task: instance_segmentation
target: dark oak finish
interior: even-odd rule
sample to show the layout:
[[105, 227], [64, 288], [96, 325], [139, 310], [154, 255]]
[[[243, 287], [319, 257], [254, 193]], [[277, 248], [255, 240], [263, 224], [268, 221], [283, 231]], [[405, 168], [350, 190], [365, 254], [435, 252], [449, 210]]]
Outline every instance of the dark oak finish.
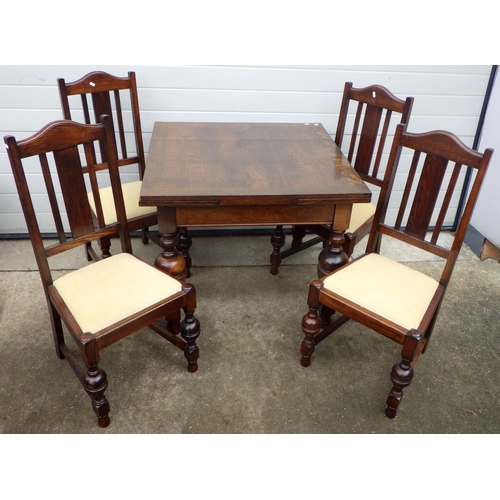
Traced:
[[[388, 173], [383, 183], [381, 195], [383, 202], [378, 204], [368, 242], [366, 254], [354, 260], [342, 269], [311, 283], [308, 298], [309, 312], [303, 317], [302, 328], [305, 336], [301, 346], [301, 365], [309, 366], [311, 356], [318, 344], [351, 318], [402, 345], [401, 361], [394, 365], [391, 375], [393, 385], [387, 400], [386, 416], [393, 418], [403, 395], [403, 389], [410, 384], [413, 376], [413, 368], [420, 354], [427, 348], [443, 298], [454, 268], [492, 152], [489, 148], [482, 154], [472, 150], [459, 141], [453, 134], [443, 131], [436, 131], [420, 134], [407, 133], [405, 125], [401, 124], [397, 127], [388, 165]], [[392, 237], [443, 258], [443, 267], [440, 279], [430, 289], [422, 302], [423, 315], [417, 327], [408, 329], [388, 318], [395, 311], [401, 311], [400, 303], [396, 304], [380, 291], [381, 281], [368, 279], [372, 270], [365, 266], [368, 256], [379, 253], [380, 237]], [[450, 249], [438, 245], [438, 237], [461, 169], [468, 168], [477, 172]], [[384, 223], [394, 176], [403, 149], [413, 157], [403, 198], [394, 226]], [[357, 268], [363, 270], [363, 278], [358, 279], [352, 295], [340, 290], [342, 275], [350, 277]], [[407, 314], [415, 308], [416, 298], [420, 293], [414, 277], [403, 284], [405, 290], [412, 290]], [[388, 313], [384, 316], [374, 312], [375, 306], [368, 304], [366, 297], [377, 297], [379, 302]], [[412, 186], [417, 186], [413, 200], [409, 195]], [[406, 266], [397, 267], [397, 280]], [[433, 211], [436, 215], [433, 229], [429, 227], [432, 222], [431, 215]], [[334, 311], [339, 315], [332, 321], [331, 316]], [[389, 279], [389, 275], [384, 275], [383, 280]], [[443, 194], [437, 198], [438, 190]]]
[[[63, 78], [58, 78], [58, 85], [60, 98], [64, 119], [79, 121], [71, 114], [83, 113], [83, 121], [87, 124], [98, 123], [101, 115], [105, 114], [112, 117], [117, 139], [118, 167], [124, 167], [136, 165], [138, 170], [138, 179], [142, 180], [146, 164], [144, 150], [135, 72], [129, 72], [127, 77], [117, 77], [104, 72], [96, 71], [88, 74], [76, 81], [67, 83]], [[131, 232], [141, 230], [142, 240], [146, 245], [149, 239], [160, 245], [158, 236], [147, 228], [157, 225], [157, 214], [155, 210], [137, 212], [138, 196], [131, 199], [125, 197], [125, 208], [128, 215], [128, 225]], [[103, 257], [109, 256], [110, 241], [108, 237], [100, 242]], [[107, 160], [106, 156], [101, 156], [101, 164], [97, 170], [105, 169]], [[87, 246], [87, 256], [89, 260], [96, 257], [91, 248]], [[99, 175], [91, 176], [91, 182], [99, 183]], [[129, 133], [126, 124], [131, 121], [133, 134]], [[126, 138], [133, 135], [133, 142]], [[127, 119], [130, 112], [131, 119]], [[131, 153], [134, 147], [135, 153]], [[130, 111], [126, 111], [130, 106]]]
[[[190, 242], [185, 229], [180, 229], [184, 239], [183, 253], [178, 253], [175, 245], [177, 228], [227, 226], [250, 226], [294, 224], [322, 224], [330, 226], [330, 243], [319, 257], [319, 271], [321, 275], [344, 262], [341, 245], [342, 233], [348, 226], [352, 202], [370, 202], [371, 194], [321, 124], [186, 123], [169, 123], [157, 122], [154, 127], [139, 205], [158, 207], [159, 225], [164, 251], [157, 261], [159, 267], [182, 279], [190, 269], [184, 262]], [[276, 235], [272, 239], [274, 250], [271, 256], [271, 272], [275, 275], [279, 262], [279, 251], [285, 240]]]
[[[399, 99], [383, 86], [379, 85], [373, 85], [363, 88], [353, 88], [352, 82], [346, 82], [341, 105], [335, 138], [335, 142], [340, 149], [345, 152], [348, 160], [364, 181], [381, 188], [383, 179], [382, 157], [388, 136], [395, 130], [394, 117], [400, 115], [399, 123], [408, 124], [413, 104], [413, 97], [408, 97], [404, 100]], [[309, 226], [294, 226], [292, 247], [281, 254], [281, 258], [285, 258], [307, 248], [323, 241], [328, 238], [328, 229], [320, 226]], [[349, 228], [344, 237], [343, 248], [349, 258], [352, 254], [356, 244], [369, 234], [373, 217], [368, 215], [362, 220], [356, 220], [357, 226]], [[351, 129], [347, 130], [348, 114], [351, 103], [356, 104], [356, 111]], [[302, 238], [306, 235], [306, 230], [319, 236], [302, 244]], [[350, 137], [348, 146], [344, 151], [343, 146], [345, 134]]]
[[[200, 329], [198, 321], [194, 316], [196, 295], [193, 285], [179, 283], [156, 268], [131, 255], [131, 243], [120, 182], [114, 132], [110, 116], [102, 115], [99, 124], [87, 125], [65, 120], [53, 122], [31, 137], [18, 141], [10, 135], [4, 138], [47, 301], [57, 356], [69, 362], [89, 396], [101, 427], [109, 425], [109, 404], [104, 394], [107, 384], [107, 375], [99, 366], [100, 350], [146, 326], [151, 328], [183, 351], [188, 363], [188, 371], [197, 371], [198, 348], [196, 342]], [[71, 249], [119, 233], [123, 253], [93, 262], [56, 280], [52, 275], [49, 258]], [[92, 174], [101, 167], [94, 160], [94, 147], [97, 142], [107, 157], [107, 168], [104, 172], [110, 177], [118, 220], [109, 226], [105, 224], [101, 211], [94, 215], [90, 208], [84, 180], [84, 170]], [[25, 163], [29, 164], [30, 172], [34, 172], [36, 161], [45, 181], [46, 191], [58, 236], [57, 243], [49, 245], [42, 239], [38, 218], [46, 215], [36, 210], [34, 203], [39, 203], [41, 195], [32, 196], [25, 173]], [[66, 345], [63, 333], [63, 323], [76, 344], [83, 366], [77, 356]], [[122, 284], [133, 282], [133, 293], [126, 293], [127, 307], [122, 300]], [[63, 210], [55, 193], [53, 179], [58, 179], [61, 187]], [[61, 214], [66, 211], [69, 227], [64, 226]], [[150, 295], [153, 281], [156, 286], [154, 296]], [[95, 189], [92, 194], [99, 200], [99, 190]], [[181, 322], [181, 309], [186, 313]], [[89, 319], [95, 327], [90, 327]]]

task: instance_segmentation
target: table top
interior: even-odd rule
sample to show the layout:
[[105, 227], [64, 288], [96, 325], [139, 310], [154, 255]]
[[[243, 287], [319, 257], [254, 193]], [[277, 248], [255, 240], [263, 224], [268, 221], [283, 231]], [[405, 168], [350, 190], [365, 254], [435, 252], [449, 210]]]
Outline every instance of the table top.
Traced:
[[370, 202], [371, 193], [321, 124], [259, 123], [215, 123], [155, 122], [139, 202], [141, 206], [218, 205], [315, 204], [343, 202]]

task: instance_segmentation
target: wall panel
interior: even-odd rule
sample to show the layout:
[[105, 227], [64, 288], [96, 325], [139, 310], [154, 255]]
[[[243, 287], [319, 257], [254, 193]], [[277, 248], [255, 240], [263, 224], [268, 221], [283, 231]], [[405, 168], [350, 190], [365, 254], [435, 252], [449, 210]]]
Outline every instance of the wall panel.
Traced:
[[[126, 75], [129, 70], [136, 71], [146, 154], [148, 150], [154, 121], [281, 122], [322, 123], [331, 135], [335, 134], [342, 91], [345, 81], [352, 81], [357, 88], [376, 83], [385, 86], [399, 97], [414, 96], [415, 100], [409, 131], [420, 132], [433, 129], [445, 129], [455, 133], [468, 145], [472, 145], [490, 72], [492, 66], [434, 66], [430, 65], [410, 66], [260, 66], [235, 67], [229, 66], [59, 66], [0, 66], [0, 132], [2, 136], [9, 134], [24, 138], [36, 132], [48, 122], [62, 118], [56, 82], [60, 76], [71, 82], [94, 70], [104, 70], [116, 75]], [[0, 150], [0, 234], [23, 234], [26, 230], [6, 153]], [[126, 178], [133, 178], [131, 171]]]

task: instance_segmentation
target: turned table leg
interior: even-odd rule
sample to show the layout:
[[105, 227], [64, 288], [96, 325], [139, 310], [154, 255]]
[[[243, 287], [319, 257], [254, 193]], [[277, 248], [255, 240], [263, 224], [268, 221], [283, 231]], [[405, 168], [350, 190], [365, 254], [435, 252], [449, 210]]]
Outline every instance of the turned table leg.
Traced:
[[341, 231], [332, 230], [332, 233], [325, 247], [321, 252], [318, 259], [318, 277], [320, 278], [339, 268], [348, 262], [347, 254], [343, 251], [344, 233], [345, 232]]
[[317, 266], [318, 277], [321, 278], [326, 275], [339, 268], [348, 262], [348, 257], [343, 248], [345, 230], [349, 227], [352, 205], [337, 205], [335, 208], [334, 219], [330, 235], [325, 245], [318, 258], [318, 268]]
[[158, 209], [158, 229], [161, 235], [161, 243], [162, 251], [156, 259], [155, 264], [159, 269], [182, 282], [186, 280], [186, 262], [183, 256], [178, 250], [176, 246], [177, 242], [177, 233], [175, 208], [171, 207], [166, 207], [160, 206]]
[[271, 271], [270, 269], [271, 276], [278, 274], [278, 267], [281, 261], [280, 250], [284, 245], [286, 240], [286, 236], [283, 230], [283, 226], [277, 226], [275, 231], [271, 237], [271, 243], [273, 247], [273, 252], [270, 256]]
[[161, 254], [156, 258], [155, 265], [159, 269], [182, 282], [184, 282], [186, 278], [186, 262], [183, 256], [176, 248], [176, 233], [169, 233], [167, 234], [162, 234], [161, 239], [161, 246], [163, 250]]
[[298, 225], [294, 225], [292, 229], [292, 239], [293, 237], [292, 244], [291, 243], [292, 248], [300, 247], [302, 244], [303, 238], [304, 238], [306, 234], [306, 230], [305, 226]]
[[177, 235], [177, 248], [182, 254], [185, 260], [186, 264], [186, 278], [189, 278], [191, 275], [190, 270], [192, 262], [189, 252], [189, 250], [192, 244], [192, 239], [188, 232], [188, 229], [185, 227], [181, 227]]

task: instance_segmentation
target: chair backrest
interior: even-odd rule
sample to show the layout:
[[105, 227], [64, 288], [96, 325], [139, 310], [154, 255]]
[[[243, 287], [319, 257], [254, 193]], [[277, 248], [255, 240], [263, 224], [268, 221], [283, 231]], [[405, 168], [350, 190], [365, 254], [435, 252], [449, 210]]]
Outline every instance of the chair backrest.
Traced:
[[[381, 235], [387, 235], [438, 256], [446, 260], [440, 283], [446, 288], [461, 248], [465, 235], [493, 150], [488, 147], [482, 155], [463, 144], [454, 134], [444, 131], [435, 131], [417, 134], [407, 132], [405, 124], [398, 124], [396, 131], [387, 167], [387, 173], [380, 195], [383, 201], [377, 207], [367, 247], [367, 253], [378, 251], [377, 242]], [[462, 172], [469, 168], [474, 170], [476, 174], [457, 227], [451, 247], [447, 249], [437, 243], [456, 186]], [[401, 195], [392, 190], [396, 169], [400, 161], [402, 150], [411, 163], [395, 222], [391, 225], [385, 223], [385, 218], [391, 197]]]
[[351, 101], [357, 102], [356, 113], [350, 135], [349, 147], [347, 151], [347, 158], [363, 180], [381, 188], [383, 176], [380, 170], [381, 162], [387, 138], [395, 129], [393, 112], [401, 114], [400, 120], [396, 123], [408, 123], [413, 105], [413, 97], [408, 97], [404, 100], [399, 99], [383, 86], [373, 85], [363, 88], [353, 88], [351, 82], [346, 82], [345, 85], [336, 133], [335, 142], [343, 152], [342, 145], [348, 119], [349, 105]]
[[[79, 80], [67, 84], [63, 78], [58, 79], [58, 86], [64, 119], [84, 122], [88, 124], [97, 123], [101, 115], [105, 114], [113, 117], [114, 127], [117, 135], [118, 161], [118, 166], [138, 165], [140, 179], [142, 180], [145, 168], [145, 158], [135, 72], [129, 72], [127, 77], [116, 77], [104, 72], [91, 72]], [[135, 154], [131, 155], [127, 139], [130, 120], [127, 120], [129, 107], [133, 127], [135, 146]], [[76, 118], [77, 111], [83, 114], [82, 120]], [[72, 96], [80, 96], [75, 98], [71, 100]]]
[[[18, 141], [12, 136], [5, 136], [4, 139], [39, 270], [45, 288], [53, 283], [48, 258], [88, 242], [119, 233], [123, 252], [132, 252], [119, 176], [114, 130], [111, 118], [104, 114], [100, 119], [101, 123], [90, 125], [76, 123], [69, 120], [61, 120], [50, 123], [29, 138]], [[97, 142], [107, 157], [107, 171], [110, 177], [113, 192], [119, 222], [105, 226], [102, 208], [94, 216], [89, 204], [84, 176], [86, 171], [93, 172], [101, 168], [96, 162], [93, 149]], [[49, 244], [42, 237], [41, 227], [56, 227], [58, 242]], [[29, 172], [29, 178], [38, 173], [44, 181], [45, 190], [38, 185], [30, 187], [26, 173]], [[93, 195], [98, 207], [101, 207], [99, 190], [93, 188]], [[59, 185], [62, 196], [56, 196], [56, 186]]]

